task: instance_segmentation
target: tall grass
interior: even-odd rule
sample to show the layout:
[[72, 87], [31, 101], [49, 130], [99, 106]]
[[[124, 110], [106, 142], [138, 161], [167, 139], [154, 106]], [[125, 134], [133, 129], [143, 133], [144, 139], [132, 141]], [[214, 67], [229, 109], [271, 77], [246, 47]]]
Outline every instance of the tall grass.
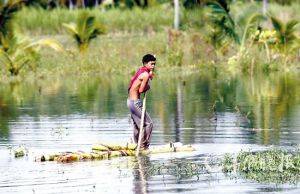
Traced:
[[[173, 9], [169, 7], [156, 6], [145, 9], [136, 8], [129, 10], [111, 9], [106, 11], [98, 9], [88, 9], [87, 11], [94, 16], [107, 27], [108, 32], [126, 31], [131, 32], [158, 31], [162, 30], [166, 27], [171, 27], [173, 19]], [[69, 23], [74, 21], [83, 10], [81, 9], [72, 10], [64, 9], [55, 9], [50, 11], [48, 10], [33, 8], [25, 8], [17, 14], [15, 22], [22, 32], [29, 32], [32, 34], [59, 34], [66, 33], [62, 27], [62, 23]]]
[[[118, 32], [122, 31], [131, 32], [145, 32], [160, 31], [173, 26], [173, 6], [167, 4], [150, 7], [146, 9], [137, 8], [120, 10], [121, 9], [111, 9], [107, 10], [94, 8], [92, 9], [87, 9], [90, 14], [92, 14], [107, 27], [108, 32]], [[78, 9], [72, 10], [60, 8], [49, 10], [33, 7], [25, 7], [16, 15], [15, 24], [21, 31], [30, 34], [40, 35], [51, 34], [64, 34], [65, 30], [62, 27], [62, 23], [69, 23], [74, 21], [83, 10], [84, 9]], [[191, 29], [198, 29], [203, 28], [206, 22], [203, 13], [206, 9], [200, 8], [188, 10], [186, 9], [181, 9], [181, 28], [185, 30]], [[276, 4], [269, 4], [269, 11], [272, 13], [280, 13], [278, 16], [287, 20], [292, 18], [300, 20], [300, 14], [297, 13], [300, 8], [299, 3], [295, 3], [289, 6], [283, 6]], [[238, 17], [242, 16], [251, 6], [253, 11], [261, 12], [261, 5], [258, 3], [240, 3], [238, 2], [231, 5], [232, 14]]]

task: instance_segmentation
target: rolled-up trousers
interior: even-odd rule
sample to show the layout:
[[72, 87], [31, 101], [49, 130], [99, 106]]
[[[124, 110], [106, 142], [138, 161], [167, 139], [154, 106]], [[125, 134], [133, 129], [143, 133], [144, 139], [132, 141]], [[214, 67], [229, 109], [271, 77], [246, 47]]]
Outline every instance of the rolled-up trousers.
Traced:
[[[136, 100], [133, 100], [127, 99], [127, 105], [130, 111], [132, 120], [133, 121], [134, 131], [133, 135], [135, 143], [138, 143], [139, 134], [140, 130], [141, 121], [142, 109], [142, 102], [140, 99]], [[141, 142], [141, 147], [142, 149], [146, 149], [149, 147], [150, 143], [151, 136], [153, 127], [153, 123], [148, 113], [146, 112], [145, 111], [144, 123], [143, 127], [144, 131]]]

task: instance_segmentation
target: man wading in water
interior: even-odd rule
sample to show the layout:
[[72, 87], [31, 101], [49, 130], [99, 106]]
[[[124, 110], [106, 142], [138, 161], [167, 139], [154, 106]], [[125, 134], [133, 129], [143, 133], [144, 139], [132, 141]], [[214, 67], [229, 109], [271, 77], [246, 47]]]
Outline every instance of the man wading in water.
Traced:
[[[142, 60], [143, 66], [139, 68], [139, 69], [131, 79], [128, 90], [128, 94], [127, 105], [130, 111], [134, 126], [134, 139], [135, 143], [139, 143], [138, 142], [142, 113], [142, 107], [143, 105], [141, 99], [141, 93], [144, 93], [150, 89], [149, 80], [153, 79], [153, 72], [156, 62], [156, 58], [150, 54], [146, 54]], [[141, 149], [148, 149], [150, 142], [151, 135], [153, 127], [153, 123], [148, 113], [145, 111], [144, 124], [144, 133], [141, 140]]]

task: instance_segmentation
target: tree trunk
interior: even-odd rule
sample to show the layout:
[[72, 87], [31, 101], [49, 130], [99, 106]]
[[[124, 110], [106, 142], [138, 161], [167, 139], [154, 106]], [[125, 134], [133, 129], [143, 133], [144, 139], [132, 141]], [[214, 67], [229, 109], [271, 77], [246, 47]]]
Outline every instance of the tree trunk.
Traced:
[[136, 0], [134, 1], [137, 6], [140, 7], [143, 5], [141, 4], [140, 0]]
[[263, 6], [262, 10], [264, 15], [266, 15], [266, 14], [268, 7], [268, 1], [267, 0], [263, 0]]
[[74, 6], [72, 0], [69, 0], [69, 10], [75, 9], [74, 8]]
[[148, 7], [148, 0], [144, 0], [143, 8], [144, 6], [144, 8]]
[[174, 28], [177, 30], [179, 30], [180, 18], [179, 2], [179, 0], [174, 0]]

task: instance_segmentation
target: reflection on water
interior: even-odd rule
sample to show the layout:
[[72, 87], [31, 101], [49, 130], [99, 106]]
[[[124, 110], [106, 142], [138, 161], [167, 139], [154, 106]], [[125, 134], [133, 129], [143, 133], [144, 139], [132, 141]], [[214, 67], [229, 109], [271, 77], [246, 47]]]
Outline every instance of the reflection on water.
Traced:
[[[299, 187], [295, 185], [285, 185], [275, 186], [271, 184], [261, 184], [242, 178], [230, 179], [221, 172], [208, 172], [204, 170], [200, 170], [197, 176], [184, 176], [180, 178], [170, 170], [165, 173], [149, 173], [153, 166], [162, 165], [178, 168], [173, 164], [190, 163], [204, 165], [206, 158], [211, 155], [216, 156], [226, 152], [236, 152], [243, 148], [262, 149], [269, 145], [291, 146], [299, 145], [300, 133], [300, 80], [297, 75], [257, 75], [253, 77], [246, 76], [230, 78], [223, 75], [194, 74], [189, 76], [158, 77], [152, 83], [152, 89], [147, 98], [147, 108], [153, 119], [155, 127], [152, 138], [152, 144], [162, 144], [172, 141], [179, 141], [185, 144], [193, 144], [199, 147], [196, 153], [190, 154], [178, 154], [155, 156], [137, 159], [131, 158], [124, 158], [95, 162], [82, 162], [70, 164], [46, 163], [34, 163], [32, 157], [43, 152], [89, 150], [92, 144], [101, 141], [110, 141], [121, 142], [128, 141], [132, 135], [132, 129], [129, 119], [126, 104], [128, 78], [91, 77], [86, 79], [76, 79], [41, 81], [33, 83], [20, 83], [0, 85], [0, 172], [2, 176], [0, 180], [0, 193], [69, 193], [88, 193], [92, 192], [103, 193], [168, 193], [172, 192], [205, 193], [222, 193], [226, 191], [233, 193], [266, 192], [279, 192], [284, 191], [299, 192]], [[29, 150], [29, 156], [21, 159], [14, 159], [9, 153], [7, 146], [14, 146], [24, 144]]]

